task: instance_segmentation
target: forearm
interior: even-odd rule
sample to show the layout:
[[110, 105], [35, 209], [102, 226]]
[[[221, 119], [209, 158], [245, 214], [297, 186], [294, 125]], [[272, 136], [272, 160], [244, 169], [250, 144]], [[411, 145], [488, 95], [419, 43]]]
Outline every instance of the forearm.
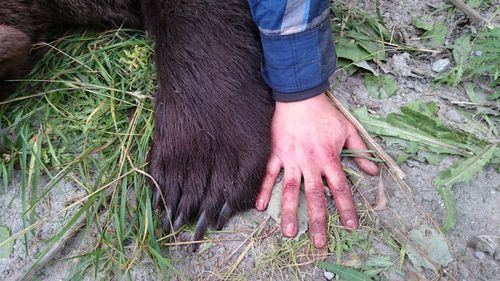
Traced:
[[328, 78], [335, 72], [335, 50], [331, 30], [329, 7], [330, 2], [321, 0], [303, 1], [304, 0], [274, 1], [267, 0], [261, 1], [249, 0], [250, 8], [255, 22], [259, 28], [261, 38], [263, 53], [262, 74], [265, 80], [273, 90], [273, 97], [278, 101], [294, 101], [303, 100], [321, 94], [329, 88]]

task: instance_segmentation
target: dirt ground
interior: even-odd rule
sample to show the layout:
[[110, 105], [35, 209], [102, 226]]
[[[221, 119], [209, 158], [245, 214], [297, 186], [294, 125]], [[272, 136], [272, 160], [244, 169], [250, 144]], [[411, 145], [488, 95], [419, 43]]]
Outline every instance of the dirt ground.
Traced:
[[[211, 242], [203, 245], [200, 251], [193, 253], [188, 246], [165, 247], [165, 256], [171, 256], [180, 275], [172, 273], [173, 279], [212, 280], [220, 279], [257, 280], [328, 280], [328, 273], [316, 267], [314, 261], [317, 256], [326, 253], [316, 253], [305, 246], [299, 262], [302, 266], [276, 264], [270, 257], [283, 243], [277, 224], [266, 214], [253, 210], [234, 217], [223, 232], [209, 234]], [[500, 174], [492, 167], [488, 167], [467, 184], [459, 184], [454, 187], [454, 195], [457, 206], [457, 226], [445, 235], [454, 261], [443, 269], [445, 278], [451, 280], [500, 280], [500, 249], [495, 255], [480, 247], [470, 247], [478, 236], [485, 235], [500, 238]], [[367, 106], [372, 113], [384, 115], [398, 111], [400, 106], [415, 100], [433, 101], [438, 104], [441, 119], [454, 126], [464, 125], [464, 119], [456, 108], [448, 102], [449, 96], [458, 101], [467, 99], [462, 90], [448, 86], [438, 87], [431, 82], [435, 74], [431, 69], [431, 62], [449, 55], [445, 52], [435, 56], [428, 54], [422, 55], [400, 52], [391, 55], [383, 69], [394, 75], [397, 81], [397, 94], [380, 101], [369, 96], [359, 73], [349, 76], [339, 72], [332, 80], [335, 86], [334, 93], [339, 99], [354, 106]], [[388, 209], [372, 213], [376, 225], [398, 230], [403, 234], [424, 224], [432, 225], [434, 221], [441, 223], [443, 216], [443, 203], [432, 182], [438, 171], [450, 166], [454, 159], [449, 157], [436, 166], [410, 159], [400, 166], [407, 175], [405, 181], [411, 190], [401, 186], [385, 173], [379, 178], [366, 178], [356, 193], [356, 200], [360, 206], [365, 199], [374, 204], [376, 196], [376, 187], [382, 180], [389, 200]], [[381, 0], [382, 13], [389, 27], [395, 27], [409, 42], [416, 41], [418, 33], [411, 23], [412, 17], [430, 13], [430, 8], [444, 5], [444, 1], [414, 0], [401, 1]], [[63, 210], [76, 198], [82, 194], [77, 187], [62, 183], [52, 192], [49, 200], [40, 206], [39, 214], [59, 214], [60, 219], [43, 225], [36, 233], [28, 256], [33, 257], [39, 248], [38, 244], [44, 244], [71, 214]], [[65, 262], [64, 258], [76, 255], [92, 245], [96, 235], [91, 231], [78, 234], [54, 260], [40, 272], [40, 280], [62, 280], [74, 265], [71, 260]], [[21, 191], [14, 185], [5, 190], [0, 188], [0, 226], [8, 226], [11, 233], [16, 233], [23, 228], [21, 218]], [[0, 260], [0, 280], [8, 280], [25, 267], [30, 259], [26, 255], [22, 239], [18, 239], [11, 257]], [[133, 280], [161, 280], [150, 259], [144, 256], [132, 271]], [[375, 253], [385, 254], [397, 260], [399, 254], [380, 241], [374, 241], [373, 246]], [[408, 276], [402, 275], [397, 270], [384, 272], [380, 277], [384, 280], [408, 280]], [[352, 1], [354, 6], [370, 11], [375, 11], [375, 1], [358, 1]], [[423, 270], [419, 278], [434, 279], [434, 272]], [[433, 16], [442, 19], [448, 18], [447, 9]], [[183, 233], [178, 237], [179, 241], [188, 241], [191, 233]], [[326, 261], [335, 262], [335, 254], [325, 254]], [[403, 272], [412, 271], [411, 263], [405, 262]], [[396, 156], [398, 151], [387, 151], [391, 156]], [[466, 17], [458, 12], [456, 20]], [[462, 32], [456, 28], [451, 34]], [[345, 161], [346, 166], [352, 165], [351, 161]]]

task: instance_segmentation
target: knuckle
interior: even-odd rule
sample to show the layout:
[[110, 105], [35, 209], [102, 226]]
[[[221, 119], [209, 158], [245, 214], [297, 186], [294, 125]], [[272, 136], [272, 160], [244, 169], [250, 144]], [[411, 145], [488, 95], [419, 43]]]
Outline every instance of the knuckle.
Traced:
[[284, 183], [284, 192], [293, 192], [298, 191], [300, 187], [300, 183], [298, 180], [294, 179], [286, 179]]
[[324, 194], [323, 189], [313, 189], [308, 191], [308, 196], [310, 200], [310, 201], [314, 202], [315, 206], [320, 207], [324, 205]]
[[337, 192], [348, 192], [350, 191], [347, 185], [347, 183], [343, 182], [342, 183], [336, 184], [332, 186], [332, 189]]
[[352, 214], [357, 214], [356, 209], [354, 209], [350, 207], [338, 207], [338, 209], [340, 213], [342, 218], [352, 217]]
[[340, 160], [339, 154], [336, 149], [331, 149], [330, 151], [324, 154], [325, 160], [328, 164], [335, 167]]
[[297, 221], [296, 213], [294, 212], [284, 212], [281, 219], [282, 221], [282, 225], [293, 224]]
[[266, 172], [265, 177], [265, 181], [268, 182], [274, 181], [278, 176], [279, 174], [279, 172], [269, 170], [267, 171]]
[[327, 231], [323, 230], [326, 228], [326, 218], [327, 217], [318, 215], [317, 217], [311, 219], [310, 227], [312, 231], [316, 233], [321, 234]]
[[323, 191], [323, 183], [321, 179], [319, 177], [318, 179], [310, 180], [309, 180], [304, 184], [309, 187], [308, 189], [312, 190]]

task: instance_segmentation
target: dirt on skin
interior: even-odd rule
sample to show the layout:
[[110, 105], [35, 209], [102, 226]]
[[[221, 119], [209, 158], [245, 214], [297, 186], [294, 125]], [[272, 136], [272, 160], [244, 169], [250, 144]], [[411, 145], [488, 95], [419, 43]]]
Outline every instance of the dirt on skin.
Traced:
[[[208, 280], [226, 279], [269, 280], [325, 280], [330, 276], [316, 266], [315, 262], [321, 254], [306, 246], [297, 254], [300, 267], [294, 264], [279, 264], [291, 254], [285, 251], [279, 225], [266, 214], [253, 210], [234, 217], [223, 231], [209, 234], [209, 242], [203, 244], [198, 252], [193, 253], [190, 246], [183, 245], [165, 247], [164, 254], [171, 257], [178, 272], [170, 274], [173, 279]], [[450, 280], [500, 280], [500, 253], [492, 253], [472, 242], [480, 235], [500, 236], [500, 174], [492, 167], [488, 167], [477, 175], [469, 184], [457, 184], [453, 189], [457, 207], [457, 226], [445, 235], [454, 261], [441, 271], [441, 276]], [[332, 79], [335, 95], [341, 100], [354, 106], [367, 106], [371, 113], [385, 115], [391, 112], [398, 112], [400, 106], [415, 100], [433, 101], [438, 104], [440, 118], [452, 126], [465, 126], [465, 119], [448, 100], [467, 100], [464, 92], [458, 88], [448, 87], [436, 87], [432, 82], [435, 73], [431, 70], [431, 62], [450, 55], [444, 51], [436, 55], [399, 52], [391, 55], [382, 70], [395, 76], [398, 85], [397, 94], [382, 101], [369, 96], [363, 84], [362, 73], [348, 76], [340, 72]], [[379, 178], [367, 178], [355, 194], [357, 205], [362, 207], [366, 199], [372, 206], [378, 197], [376, 188], [382, 180], [388, 200], [388, 209], [372, 213], [376, 225], [402, 235], [423, 224], [441, 223], [444, 215], [443, 201], [436, 191], [432, 181], [438, 172], [450, 166], [455, 159], [451, 157], [444, 160], [437, 166], [413, 160], [406, 161], [401, 167], [407, 176], [405, 180], [409, 188], [399, 185], [386, 172]], [[83, 194], [77, 187], [62, 183], [51, 192], [48, 200], [39, 205], [36, 211], [39, 216], [53, 214], [56, 220], [45, 223], [35, 231], [35, 235], [28, 234], [30, 248], [27, 256], [23, 239], [18, 239], [9, 258], [0, 260], [0, 280], [7, 280], [23, 269], [72, 213], [60, 212]], [[417, 45], [420, 34], [411, 24], [412, 17], [428, 14], [437, 7], [444, 7], [448, 2], [427, 0], [419, 1], [396, 1], [382, 0], [381, 12], [388, 26], [398, 32], [409, 44]], [[98, 235], [89, 230], [75, 236], [53, 261], [41, 270], [38, 275], [41, 280], [61, 280], [69, 273], [74, 265], [73, 260], [63, 260], [84, 252], [94, 245]], [[7, 226], [12, 234], [24, 229], [21, 217], [21, 191], [16, 184], [5, 189], [0, 188], [0, 226]], [[132, 279], [137, 280], [162, 280], [149, 257], [143, 256], [132, 270]], [[474, 28], [469, 25], [457, 25], [468, 20], [458, 11], [453, 17], [451, 31], [453, 38], [461, 33]], [[377, 254], [388, 256], [397, 261], [400, 255], [381, 240], [376, 240], [372, 246]], [[402, 272], [421, 272], [414, 280], [433, 279], [435, 272], [417, 270], [406, 260]], [[396, 271], [386, 271], [381, 275], [384, 280], [407, 280], [408, 276]], [[352, 6], [375, 12], [375, 1], [359, 1], [352, 1]], [[450, 16], [445, 8], [432, 16], [437, 20], [443, 20]], [[173, 242], [188, 241], [193, 233], [182, 233]], [[329, 253], [324, 260], [333, 264], [336, 260], [335, 253]], [[283, 252], [280, 259], [273, 259], [280, 248]], [[350, 160], [345, 160], [345, 165], [355, 167]], [[387, 151], [394, 158], [398, 151]], [[98, 275], [99, 280], [111, 277]], [[93, 280], [89, 275], [86, 280]]]

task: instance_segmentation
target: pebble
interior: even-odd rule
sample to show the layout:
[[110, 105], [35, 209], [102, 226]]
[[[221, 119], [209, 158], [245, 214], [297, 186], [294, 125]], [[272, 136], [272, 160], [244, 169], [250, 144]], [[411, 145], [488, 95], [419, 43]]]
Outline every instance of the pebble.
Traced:
[[440, 59], [433, 62], [432, 61], [431, 67], [432, 71], [436, 72], [437, 73], [441, 73], [445, 71], [448, 67], [450, 64], [450, 60], [447, 58], [443, 59]]
[[486, 254], [484, 252], [480, 251], [476, 251], [475, 250], [474, 255], [477, 259], [481, 259], [480, 260], [485, 258], [486, 256]]
[[333, 280], [335, 278], [335, 274], [331, 272], [327, 271], [325, 271], [324, 274], [325, 279], [328, 280]]
[[462, 123], [464, 121], [462, 116], [455, 110], [454, 111], [453, 109], [448, 111], [444, 114], [447, 119], [453, 122], [458, 123]]

